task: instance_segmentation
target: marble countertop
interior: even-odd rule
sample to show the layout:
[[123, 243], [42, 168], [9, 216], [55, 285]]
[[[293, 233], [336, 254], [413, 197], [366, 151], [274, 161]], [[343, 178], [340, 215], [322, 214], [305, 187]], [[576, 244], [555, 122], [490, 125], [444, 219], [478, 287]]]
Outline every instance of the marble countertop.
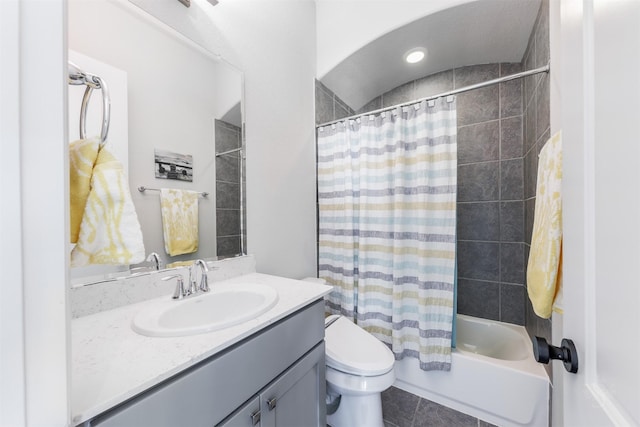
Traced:
[[234, 344], [329, 293], [331, 287], [319, 284], [256, 273], [251, 273], [211, 284], [213, 289], [217, 286], [231, 286], [235, 283], [255, 283], [270, 286], [278, 291], [279, 299], [276, 305], [264, 314], [243, 323], [224, 329], [203, 334], [180, 337], [149, 337], [137, 334], [131, 328], [131, 322], [134, 316], [152, 300], [101, 312], [71, 320], [72, 344], [72, 385], [71, 398], [72, 424], [77, 425], [144, 391], [168, 378]]

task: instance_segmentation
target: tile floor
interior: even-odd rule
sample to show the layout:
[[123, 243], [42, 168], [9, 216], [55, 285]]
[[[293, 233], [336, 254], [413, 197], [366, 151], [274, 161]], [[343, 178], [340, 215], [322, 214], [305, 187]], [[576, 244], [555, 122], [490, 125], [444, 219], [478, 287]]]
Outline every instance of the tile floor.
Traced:
[[456, 411], [394, 387], [392, 387], [382, 393], [383, 416], [385, 427], [494, 427], [493, 425], [468, 415]]

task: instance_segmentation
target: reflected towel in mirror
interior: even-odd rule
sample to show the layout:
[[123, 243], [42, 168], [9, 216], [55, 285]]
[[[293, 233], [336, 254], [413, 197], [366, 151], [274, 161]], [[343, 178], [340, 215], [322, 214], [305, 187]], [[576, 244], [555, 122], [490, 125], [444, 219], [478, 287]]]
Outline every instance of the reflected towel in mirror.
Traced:
[[76, 244], [71, 253], [71, 267], [77, 267], [95, 264], [122, 265], [142, 262], [145, 258], [145, 253], [141, 229], [132, 200], [126, 175], [121, 163], [105, 148], [99, 149], [100, 138], [92, 138], [72, 142], [69, 147], [70, 157], [70, 186], [71, 242]]
[[160, 191], [160, 197], [164, 240], [166, 253], [171, 256], [196, 252], [198, 248], [198, 192], [186, 190], [170, 189], [162, 188]]

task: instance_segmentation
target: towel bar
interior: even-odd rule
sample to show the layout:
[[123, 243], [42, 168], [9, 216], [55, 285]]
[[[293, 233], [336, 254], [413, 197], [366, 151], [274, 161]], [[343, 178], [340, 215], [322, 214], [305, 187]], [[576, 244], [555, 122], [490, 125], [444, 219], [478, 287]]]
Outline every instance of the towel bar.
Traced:
[[[156, 188], [151, 188], [143, 186], [139, 186], [138, 189], [138, 191], [142, 193], [148, 190], [151, 191], [160, 191], [160, 189]], [[197, 192], [203, 197], [208, 197], [209, 193], [207, 192]]]

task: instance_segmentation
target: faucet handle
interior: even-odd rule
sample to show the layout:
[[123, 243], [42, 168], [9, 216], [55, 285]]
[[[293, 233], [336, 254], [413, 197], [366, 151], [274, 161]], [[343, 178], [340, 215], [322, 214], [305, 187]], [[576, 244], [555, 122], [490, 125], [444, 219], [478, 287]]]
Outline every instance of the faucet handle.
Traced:
[[182, 275], [178, 274], [168, 276], [164, 277], [160, 280], [167, 281], [172, 279], [176, 279], [177, 283], [172, 298], [175, 299], [180, 299], [188, 294], [184, 285], [184, 281]]

